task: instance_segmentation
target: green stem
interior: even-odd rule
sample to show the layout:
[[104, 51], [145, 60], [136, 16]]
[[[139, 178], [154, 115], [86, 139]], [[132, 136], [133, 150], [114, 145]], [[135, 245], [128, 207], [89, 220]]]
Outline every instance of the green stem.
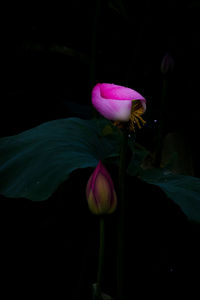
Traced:
[[163, 78], [162, 97], [161, 95], [161, 109], [160, 124], [160, 128], [159, 128], [161, 136], [162, 136], [166, 128], [166, 116], [167, 104], [167, 100], [168, 84], [168, 80], [165, 78]]
[[100, 241], [99, 258], [98, 272], [97, 277], [97, 283], [100, 287], [101, 286], [102, 276], [103, 265], [104, 255], [104, 234], [105, 228], [104, 219], [105, 218], [101, 217], [100, 222]]
[[124, 286], [124, 232], [125, 210], [125, 183], [126, 163], [127, 141], [127, 135], [126, 131], [122, 131], [122, 140], [120, 156], [119, 171], [119, 213], [118, 234], [118, 243], [117, 264], [117, 298], [118, 300], [122, 300], [123, 298], [124, 290], [123, 292]]
[[167, 102], [167, 98], [168, 82], [166, 78], [163, 78], [163, 83], [161, 99], [160, 118], [160, 123], [158, 129], [157, 138], [157, 142], [155, 160], [155, 167], [160, 167], [161, 161], [162, 152], [164, 135], [166, 130], [166, 121], [167, 121], [166, 117], [166, 113], [167, 107], [166, 108]]
[[93, 88], [95, 81], [95, 74], [96, 60], [97, 42], [97, 37], [98, 23], [100, 14], [101, 4], [101, 0], [96, 0], [94, 13], [94, 17], [92, 29], [91, 49], [91, 55], [90, 72], [90, 82], [91, 88]]
[[104, 242], [105, 228], [104, 219], [102, 216], [100, 219], [100, 236], [99, 253], [98, 269], [97, 276], [97, 283], [92, 287], [94, 288], [93, 295], [94, 295], [93, 298], [95, 300], [100, 300], [101, 298], [101, 294], [102, 276], [103, 269], [104, 253]]

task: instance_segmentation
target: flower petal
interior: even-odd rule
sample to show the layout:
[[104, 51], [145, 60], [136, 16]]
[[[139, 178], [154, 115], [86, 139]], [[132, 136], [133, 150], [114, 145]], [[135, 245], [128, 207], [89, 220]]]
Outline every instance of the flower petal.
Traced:
[[133, 99], [125, 100], [122, 101], [122, 99], [118, 100], [114, 99], [110, 99], [102, 97], [101, 90], [101, 84], [98, 84], [93, 88], [92, 93], [92, 101], [93, 105], [99, 113], [103, 115], [106, 118], [111, 120], [124, 121], [128, 121], [130, 117], [131, 112], [132, 102]]
[[143, 96], [134, 90], [129, 88], [113, 84], [103, 83], [100, 85], [101, 96], [106, 99], [125, 100], [145, 100]]
[[146, 110], [146, 101], [144, 101], [134, 100], [132, 103], [132, 113], [133, 111], [138, 113], [140, 115], [144, 114], [144, 113]]
[[89, 208], [93, 214], [99, 214], [99, 208], [96, 202], [96, 200], [92, 191], [90, 191], [90, 193], [88, 195], [87, 199]]
[[96, 178], [94, 195], [97, 202], [97, 205], [102, 214], [104, 214], [108, 212], [110, 208], [111, 204], [112, 194], [112, 190], [106, 178], [100, 172]]

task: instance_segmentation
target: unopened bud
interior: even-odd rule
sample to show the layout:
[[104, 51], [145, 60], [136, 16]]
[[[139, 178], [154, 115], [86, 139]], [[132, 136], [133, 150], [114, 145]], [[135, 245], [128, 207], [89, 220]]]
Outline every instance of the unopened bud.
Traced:
[[166, 53], [162, 60], [161, 65], [161, 71], [163, 75], [167, 75], [166, 74], [173, 71], [174, 67], [174, 60], [170, 54], [168, 53]]
[[86, 195], [87, 199], [89, 208], [92, 213], [98, 215], [108, 214], [112, 213], [115, 209], [117, 204], [117, 198], [113, 183], [113, 182], [110, 175], [106, 169], [101, 162], [100, 160], [96, 168], [90, 177], [88, 183], [87, 182]]

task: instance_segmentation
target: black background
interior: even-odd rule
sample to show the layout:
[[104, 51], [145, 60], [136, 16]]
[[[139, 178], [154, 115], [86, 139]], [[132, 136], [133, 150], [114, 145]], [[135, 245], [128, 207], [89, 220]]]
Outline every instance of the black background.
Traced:
[[[147, 125], [137, 137], [150, 148], [156, 130], [151, 125], [154, 119], [159, 119], [159, 114], [163, 77], [160, 70], [160, 65], [163, 57], [168, 51], [174, 59], [174, 70], [169, 75], [169, 92], [166, 133], [180, 131], [191, 148], [194, 175], [200, 177], [198, 140], [199, 134], [199, 17], [200, 8], [198, 1], [162, 1], [158, 4], [145, 1], [100, 1], [100, 9], [96, 10], [97, 1], [79, 1], [67, 1], [65, 5], [53, 4], [44, 5], [35, 3], [9, 5], [3, 9], [1, 72], [2, 81], [0, 119], [1, 136], [13, 135], [50, 120], [75, 116], [86, 118], [92, 116], [90, 105], [91, 100], [90, 96], [93, 85], [98, 82], [107, 82], [127, 86], [140, 92], [147, 100]], [[28, 298], [34, 295], [43, 295], [45, 299], [51, 295], [68, 299], [90, 299], [91, 285], [95, 280], [98, 249], [98, 219], [92, 216], [88, 210], [85, 198], [85, 187], [92, 170], [75, 171], [68, 181], [63, 184], [49, 200], [37, 203], [24, 199], [8, 199], [2, 196], [1, 201], [2, 224], [1, 229], [1, 260], [2, 284], [6, 292]], [[195, 277], [200, 268], [199, 253], [199, 227], [188, 222], [181, 210], [157, 188], [143, 183], [137, 179], [127, 178], [127, 197], [125, 283], [126, 299], [135, 297], [138, 291], [141, 295], [156, 296], [171, 295], [175, 287], [180, 292], [185, 290], [187, 286], [183, 282]], [[106, 270], [104, 280], [104, 291], [115, 296], [115, 277], [116, 235], [115, 230], [117, 219], [117, 213], [107, 218], [107, 239]], [[83, 104], [86, 109], [75, 106], [75, 112], [72, 103]], [[114, 167], [108, 166], [116, 183]]]

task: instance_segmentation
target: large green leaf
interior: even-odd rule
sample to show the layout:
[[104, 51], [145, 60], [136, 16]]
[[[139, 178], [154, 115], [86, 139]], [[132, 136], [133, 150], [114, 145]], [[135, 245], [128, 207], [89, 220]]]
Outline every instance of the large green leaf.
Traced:
[[141, 168], [142, 163], [149, 154], [149, 151], [145, 148], [139, 144], [137, 143], [135, 143], [135, 141], [130, 139], [129, 142], [129, 146], [132, 152], [132, 157], [129, 163], [127, 170], [128, 174], [132, 176], [136, 176], [140, 173], [142, 169]]
[[182, 210], [188, 218], [193, 221], [200, 222], [200, 179], [195, 177], [182, 175], [173, 174], [169, 170], [163, 169], [153, 169], [146, 171], [141, 175], [141, 179], [142, 179], [149, 183], [159, 186], [167, 195], [170, 198], [177, 204], [181, 207]]
[[95, 167], [99, 160], [118, 155], [119, 151], [119, 136], [114, 128], [109, 121], [103, 119], [93, 120], [83, 120], [76, 118], [71, 118], [67, 119], [62, 119], [51, 121], [16, 135], [0, 139], [0, 193], [8, 197], [24, 197], [36, 201], [45, 200], [54, 192], [61, 182], [65, 181], [73, 170], [78, 168]]

